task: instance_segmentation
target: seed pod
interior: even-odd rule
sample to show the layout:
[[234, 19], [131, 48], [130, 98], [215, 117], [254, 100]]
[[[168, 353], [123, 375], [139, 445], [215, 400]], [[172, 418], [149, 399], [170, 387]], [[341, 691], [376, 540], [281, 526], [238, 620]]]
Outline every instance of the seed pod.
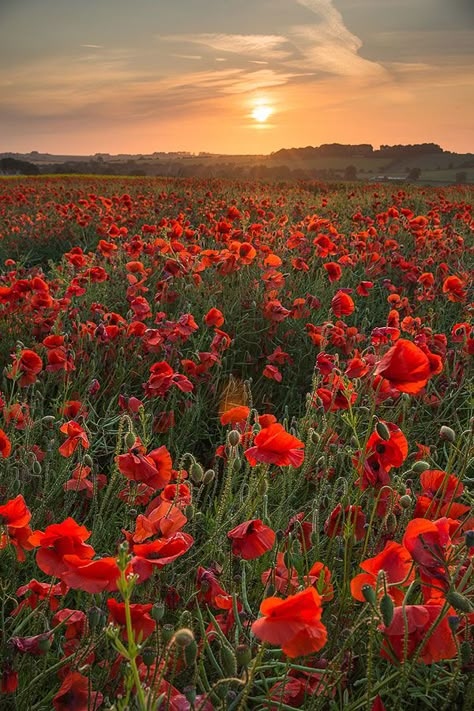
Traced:
[[448, 624], [453, 634], [456, 633], [456, 632], [459, 627], [461, 620], [461, 618], [457, 615], [452, 615], [448, 616]]
[[151, 617], [157, 622], [159, 622], [163, 619], [165, 612], [165, 606], [163, 602], [161, 601], [157, 601], [153, 606], [150, 612]]
[[237, 672], [237, 663], [235, 655], [233, 651], [227, 645], [223, 645], [220, 652], [221, 663], [224, 671], [227, 675], [232, 677], [236, 676]]
[[192, 666], [195, 662], [197, 657], [198, 650], [198, 646], [196, 640], [194, 640], [189, 644], [185, 648], [184, 654], [186, 663], [188, 666]]
[[194, 635], [191, 629], [187, 628], [182, 628], [175, 633], [174, 638], [176, 645], [180, 647], [184, 648], [191, 644], [195, 640]]
[[246, 667], [249, 665], [252, 658], [251, 650], [249, 646], [245, 644], [241, 644], [236, 647], [235, 654], [236, 660], [238, 667]]
[[376, 432], [381, 439], [385, 441], [389, 441], [390, 439], [390, 431], [388, 427], [385, 423], [386, 422], [378, 421], [375, 428]]
[[446, 441], [450, 443], [454, 443], [456, 438], [456, 436], [454, 430], [450, 427], [446, 426], [442, 426], [439, 433], [440, 438], [444, 441]]
[[367, 584], [362, 586], [361, 591], [363, 596], [365, 600], [373, 605], [375, 605], [376, 601], [376, 595], [375, 591], [373, 587]]
[[233, 447], [237, 447], [239, 445], [240, 441], [240, 435], [238, 431], [236, 430], [232, 430], [228, 433], [227, 437], [227, 441], [229, 445]]
[[389, 594], [384, 594], [380, 601], [380, 610], [384, 624], [387, 628], [391, 624], [394, 614], [394, 604], [392, 599]]
[[145, 648], [141, 653], [142, 660], [144, 664], [147, 668], [151, 666], [154, 662], [156, 658], [156, 654], [154, 650], [150, 648]]
[[469, 613], [473, 612], [474, 609], [468, 598], [464, 596], [456, 591], [450, 591], [446, 596], [446, 600], [453, 608], [462, 612]]
[[171, 624], [167, 624], [162, 626], [162, 638], [165, 644], [166, 644], [170, 641], [173, 636], [174, 629], [172, 625]]
[[429, 463], [423, 460], [418, 460], [420, 461], [415, 462], [412, 467], [413, 472], [417, 473], [421, 473], [429, 469], [430, 467]]
[[133, 432], [129, 430], [126, 434], [124, 439], [127, 450], [132, 449], [135, 443], [136, 438]]

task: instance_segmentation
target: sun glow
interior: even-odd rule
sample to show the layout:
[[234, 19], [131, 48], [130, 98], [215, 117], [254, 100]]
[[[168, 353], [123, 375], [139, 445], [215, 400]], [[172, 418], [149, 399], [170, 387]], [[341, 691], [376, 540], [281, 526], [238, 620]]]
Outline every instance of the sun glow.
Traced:
[[250, 116], [258, 123], [262, 123], [266, 122], [269, 117], [274, 113], [272, 107], [267, 104], [263, 103], [259, 103], [259, 104], [255, 106], [251, 112]]

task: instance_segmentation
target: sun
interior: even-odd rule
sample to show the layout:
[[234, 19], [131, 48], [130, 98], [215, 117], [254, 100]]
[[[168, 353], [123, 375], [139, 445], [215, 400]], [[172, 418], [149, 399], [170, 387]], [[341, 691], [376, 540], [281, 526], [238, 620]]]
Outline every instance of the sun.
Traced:
[[250, 115], [253, 119], [259, 123], [263, 123], [267, 121], [267, 120], [273, 113], [272, 107], [267, 104], [262, 103], [255, 106]]

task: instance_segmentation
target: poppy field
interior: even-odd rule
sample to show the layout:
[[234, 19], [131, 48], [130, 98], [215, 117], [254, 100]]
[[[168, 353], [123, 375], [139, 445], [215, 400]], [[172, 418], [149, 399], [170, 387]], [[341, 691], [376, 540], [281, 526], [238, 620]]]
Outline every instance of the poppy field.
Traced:
[[279, 183], [54, 176], [0, 180], [0, 709], [7, 711], [92, 711], [103, 709], [150, 711], [274, 710], [367, 711], [474, 708], [474, 518], [472, 514], [474, 474], [474, 239], [473, 190], [465, 186], [446, 189], [366, 184]]

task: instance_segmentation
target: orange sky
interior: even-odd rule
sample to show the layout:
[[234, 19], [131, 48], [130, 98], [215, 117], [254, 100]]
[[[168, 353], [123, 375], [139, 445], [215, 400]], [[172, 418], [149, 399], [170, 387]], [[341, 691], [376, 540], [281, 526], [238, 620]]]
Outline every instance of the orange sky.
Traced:
[[[182, 150], [233, 153], [267, 153], [283, 147], [315, 145], [328, 142], [381, 144], [435, 142], [457, 152], [473, 152], [474, 98], [474, 26], [470, 0], [323, 0], [143, 0], [80, 0], [2, 0], [0, 6], [0, 125], [0, 151], [45, 151], [58, 154], [127, 153]], [[267, 107], [268, 119], [260, 122], [255, 108]]]

